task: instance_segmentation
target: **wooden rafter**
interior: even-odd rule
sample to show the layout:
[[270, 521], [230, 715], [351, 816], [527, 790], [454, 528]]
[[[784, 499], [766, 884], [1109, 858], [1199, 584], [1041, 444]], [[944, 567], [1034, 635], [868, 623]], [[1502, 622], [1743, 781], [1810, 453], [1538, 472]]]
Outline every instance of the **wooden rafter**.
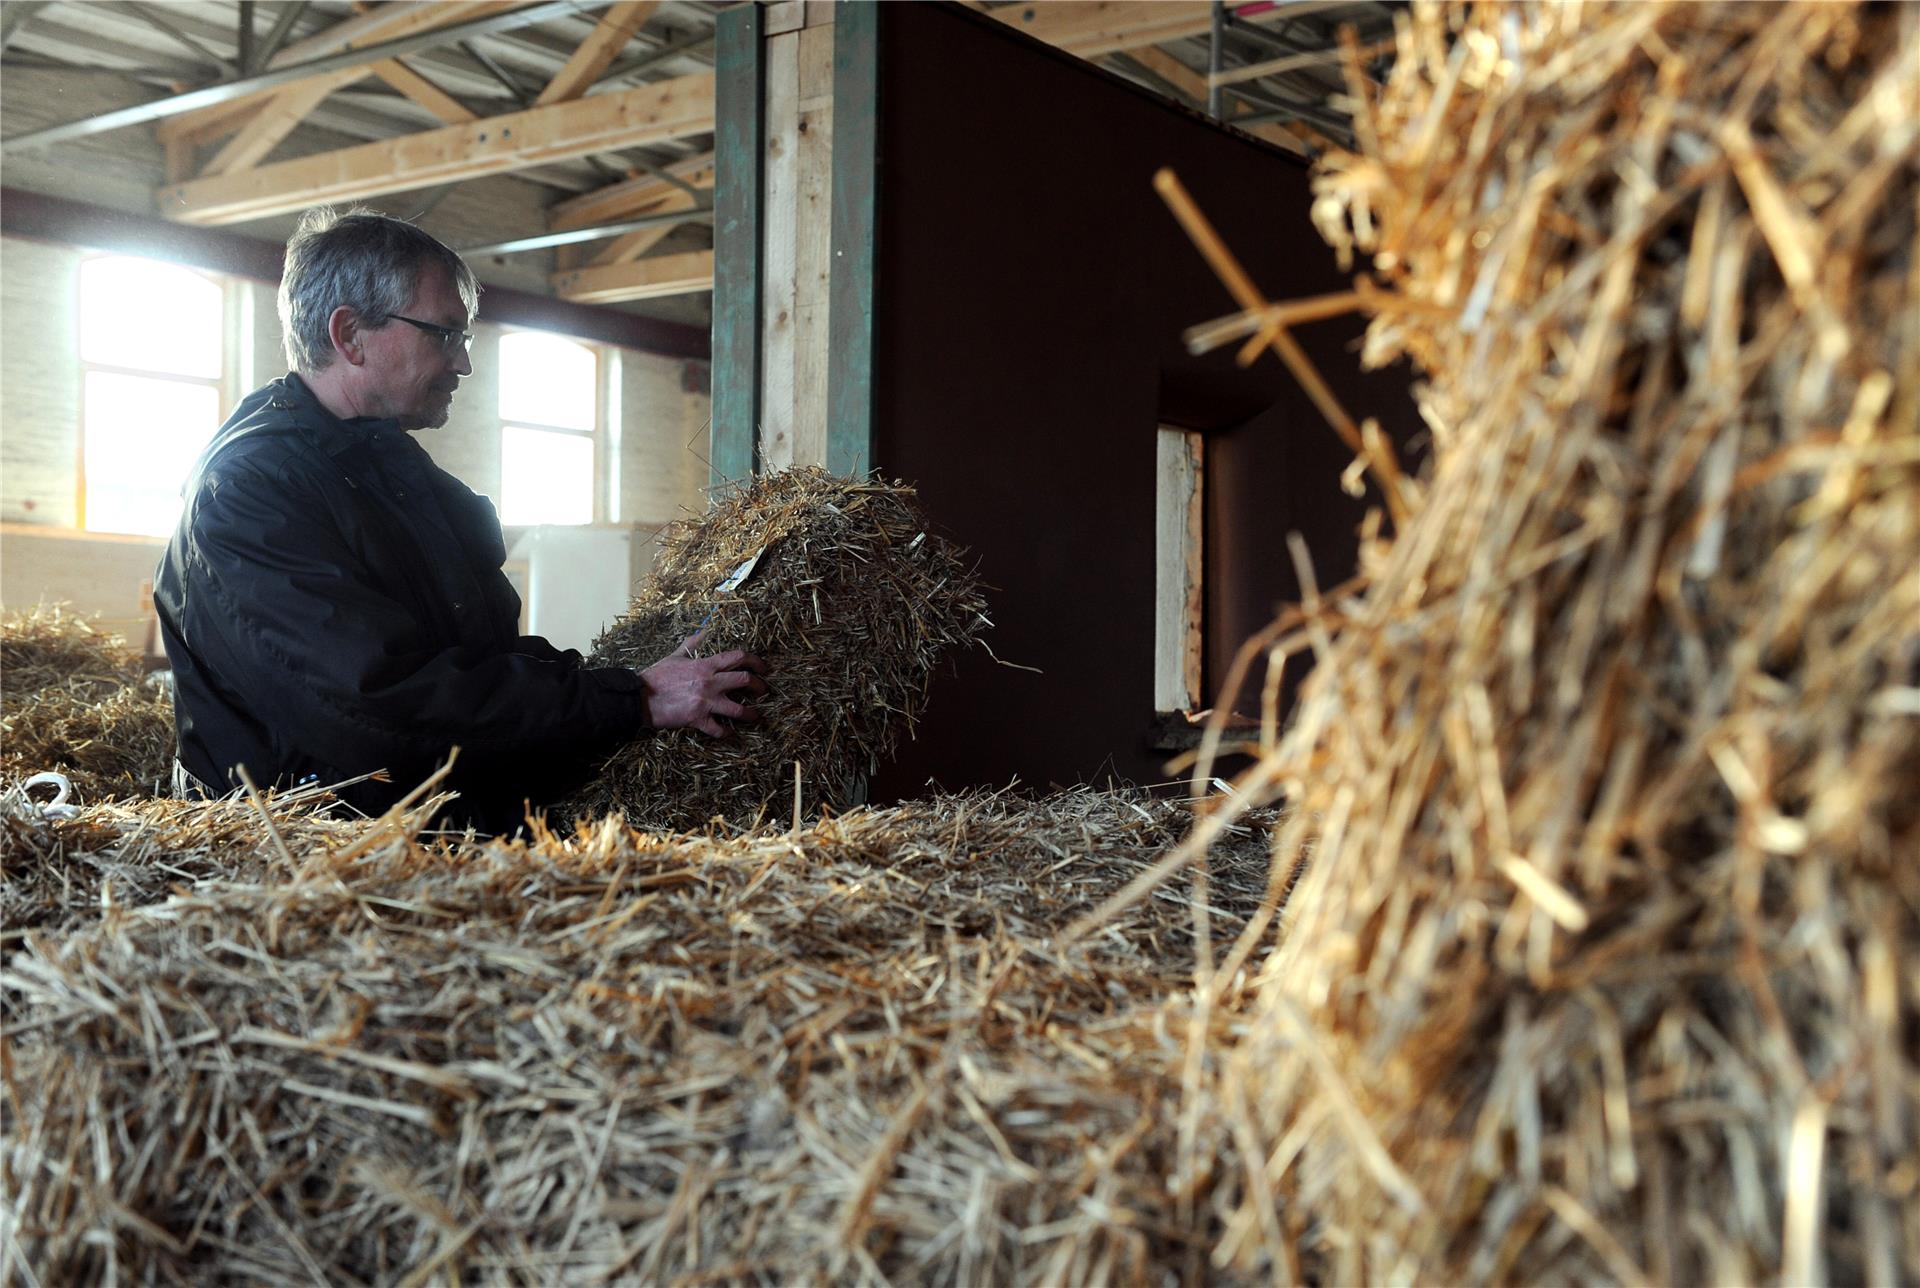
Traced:
[[155, 192], [158, 209], [170, 219], [190, 224], [217, 225], [289, 213], [321, 202], [358, 200], [416, 188], [496, 174], [619, 147], [639, 146], [711, 132], [714, 127], [714, 76], [705, 73], [488, 118], [160, 188]]
[[[557, 204], [549, 210], [549, 230], [558, 232], [604, 224], [670, 207], [660, 204], [673, 196], [688, 197], [683, 188], [652, 174], [644, 174], [579, 195]], [[666, 167], [666, 172], [693, 189], [704, 190], [713, 188], [715, 175], [713, 153], [707, 153], [680, 161]]]
[[681, 225], [668, 224], [650, 228], [641, 229], [614, 238], [598, 251], [588, 262], [588, 267], [601, 267], [631, 262], [645, 255]]
[[[1148, 45], [1126, 51], [1125, 57], [1130, 58], [1171, 86], [1194, 103], [1204, 106], [1208, 98], [1208, 82], [1206, 76], [1191, 69], [1163, 50]], [[1288, 124], [1270, 122], [1238, 127], [1257, 137], [1298, 154], [1306, 154], [1311, 146], [1326, 146], [1326, 140], [1316, 132], [1309, 132]], [[1228, 110], [1233, 115], [1249, 114], [1255, 109], [1237, 100]]]
[[600, 15], [593, 29], [547, 85], [532, 105], [537, 107], [579, 98], [590, 88], [659, 6], [659, 0], [622, 0]]
[[227, 175], [250, 169], [258, 164], [334, 90], [365, 75], [363, 70], [356, 69], [316, 79], [285, 90], [257, 108], [251, 117], [202, 170], [202, 175]]
[[[1212, 25], [1212, 5], [1205, 0], [1079, 0], [1073, 3], [1008, 5], [988, 11], [991, 16], [1048, 43], [1088, 59], [1207, 33]], [[1346, 0], [1296, 0], [1251, 14], [1248, 20], [1261, 23], [1289, 20]]]
[[705, 250], [658, 256], [610, 266], [590, 267], [554, 274], [551, 281], [559, 298], [579, 303], [606, 303], [654, 298], [712, 290], [715, 253]]
[[425, 108], [444, 124], [459, 124], [477, 119], [476, 114], [436, 84], [399, 59], [388, 59], [371, 66], [375, 75], [416, 103]]
[[[267, 64], [272, 69], [370, 46], [523, 6], [533, 0], [396, 0], [282, 49]], [[370, 59], [365, 66], [340, 70], [160, 121], [154, 128], [163, 144], [183, 140], [203, 146], [246, 126], [263, 113], [278, 110], [274, 105], [310, 100], [313, 87], [325, 83], [329, 92], [378, 72], [377, 60]]]

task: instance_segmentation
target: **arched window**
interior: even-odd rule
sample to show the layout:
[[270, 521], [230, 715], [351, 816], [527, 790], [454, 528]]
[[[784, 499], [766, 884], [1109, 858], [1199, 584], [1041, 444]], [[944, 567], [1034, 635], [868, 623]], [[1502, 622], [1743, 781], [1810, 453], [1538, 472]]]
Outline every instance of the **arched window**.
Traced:
[[167, 536], [177, 521], [186, 473], [221, 422], [226, 293], [220, 281], [179, 265], [121, 256], [103, 256], [85, 260], [80, 267], [80, 351], [84, 375], [80, 507], [85, 529]]
[[506, 525], [587, 524], [595, 519], [596, 433], [599, 422], [599, 355], [592, 347], [560, 336], [534, 331], [513, 331], [502, 335], [499, 352], [502, 470], [501, 521]]

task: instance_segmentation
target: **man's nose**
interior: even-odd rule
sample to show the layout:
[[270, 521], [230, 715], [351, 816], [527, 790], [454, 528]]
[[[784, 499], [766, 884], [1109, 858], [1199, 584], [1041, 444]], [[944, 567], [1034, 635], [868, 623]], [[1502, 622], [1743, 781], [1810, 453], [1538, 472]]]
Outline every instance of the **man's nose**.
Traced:
[[455, 346], [453, 353], [453, 368], [456, 374], [463, 377], [471, 375], [473, 370], [470, 350], [463, 344]]

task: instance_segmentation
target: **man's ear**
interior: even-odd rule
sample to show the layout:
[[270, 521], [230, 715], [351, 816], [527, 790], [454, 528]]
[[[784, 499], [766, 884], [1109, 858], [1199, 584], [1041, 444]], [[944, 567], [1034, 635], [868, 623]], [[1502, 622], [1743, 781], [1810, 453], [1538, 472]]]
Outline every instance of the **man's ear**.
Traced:
[[343, 305], [336, 308], [329, 317], [328, 333], [335, 353], [349, 365], [362, 365], [366, 359], [363, 339], [364, 323], [355, 309]]

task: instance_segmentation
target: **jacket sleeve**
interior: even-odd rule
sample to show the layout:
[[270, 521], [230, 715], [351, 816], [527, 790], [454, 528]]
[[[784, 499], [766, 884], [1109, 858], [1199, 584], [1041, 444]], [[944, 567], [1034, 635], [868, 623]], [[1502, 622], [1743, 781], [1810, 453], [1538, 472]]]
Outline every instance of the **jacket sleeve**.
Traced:
[[548, 646], [541, 654], [438, 647], [412, 607], [394, 597], [341, 536], [329, 503], [312, 484], [243, 465], [209, 475], [199, 495], [193, 523], [196, 582], [207, 598], [194, 615], [208, 663], [290, 748], [350, 772], [436, 761], [453, 744], [482, 757], [571, 754], [641, 734], [645, 724], [645, 686], [638, 673], [620, 668], [588, 669]]

